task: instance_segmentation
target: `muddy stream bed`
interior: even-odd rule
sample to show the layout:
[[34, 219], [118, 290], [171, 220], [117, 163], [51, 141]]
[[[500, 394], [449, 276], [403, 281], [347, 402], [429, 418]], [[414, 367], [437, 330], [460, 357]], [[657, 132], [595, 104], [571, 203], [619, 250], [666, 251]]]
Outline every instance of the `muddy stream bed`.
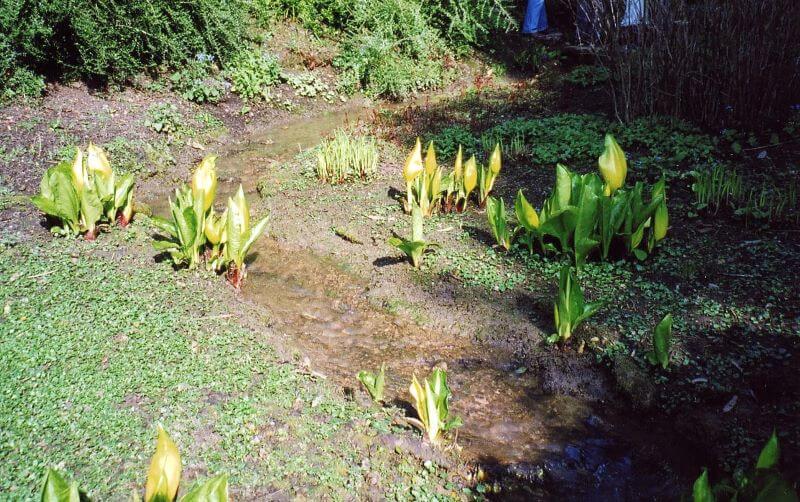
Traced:
[[[243, 293], [245, 299], [263, 305], [270, 313], [272, 328], [307, 358], [312, 369], [337, 384], [360, 392], [355, 375], [361, 369], [377, 370], [383, 362], [387, 368], [387, 400], [408, 408], [408, 384], [413, 373], [425, 377], [434, 366], [446, 367], [453, 398], [450, 409], [464, 420], [457, 438], [464, 459], [484, 465], [486, 470], [517, 485], [498, 496], [505, 500], [674, 500], [682, 492], [677, 455], [649, 445], [653, 431], [632, 409], [627, 414], [624, 405], [589, 401], [576, 397], [545, 394], [535, 373], [522, 366], [509, 351], [471, 341], [468, 337], [427, 330], [410, 320], [378, 309], [367, 299], [368, 281], [344, 270], [333, 259], [263, 237], [255, 246]], [[353, 108], [309, 119], [298, 120], [259, 133], [221, 152], [217, 164], [220, 179], [217, 201], [225, 201], [242, 183], [251, 200], [257, 197], [256, 182], [269, 163], [285, 159], [314, 145], [344, 123], [366, 116], [366, 108]], [[148, 201], [156, 214], [166, 213], [166, 192]]]

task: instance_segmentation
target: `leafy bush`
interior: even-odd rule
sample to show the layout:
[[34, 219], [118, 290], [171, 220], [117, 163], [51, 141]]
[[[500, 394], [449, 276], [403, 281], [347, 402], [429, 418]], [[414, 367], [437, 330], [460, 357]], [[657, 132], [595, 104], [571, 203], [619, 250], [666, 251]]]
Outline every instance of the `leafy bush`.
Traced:
[[513, 11], [513, 3], [508, 0], [442, 0], [434, 2], [424, 2], [425, 9], [432, 18], [435, 25], [446, 37], [450, 45], [457, 53], [462, 54], [468, 51], [471, 46], [481, 46], [487, 44], [490, 33], [500, 31], [507, 32], [518, 27]]
[[353, 18], [348, 24], [348, 36], [344, 41], [340, 55], [334, 59], [334, 65], [342, 70], [340, 90], [351, 93], [361, 89], [370, 96], [385, 96], [398, 99], [418, 91], [437, 87], [445, 80], [446, 74], [444, 61], [450, 52], [437, 30], [430, 25], [429, 20], [419, 3], [413, 0], [388, 0], [384, 2], [371, 2], [360, 0], [353, 5]]
[[175, 66], [200, 53], [206, 53], [222, 60], [240, 46], [246, 27], [245, 11], [240, 0], [199, 0], [191, 2], [174, 2], [163, 0], [136, 2], [117, 0], [98, 2], [86, 0], [44, 0], [36, 2], [9, 0], [0, 5], [0, 45], [6, 46], [14, 55], [12, 64], [52, 78], [83, 78], [101, 83], [125, 81], [141, 71], [152, 70], [163, 64]]
[[601, 144], [596, 140], [608, 131], [616, 135], [627, 147], [641, 150], [643, 162], [666, 162], [673, 164], [690, 161], [697, 162], [708, 160], [715, 150], [712, 138], [685, 122], [665, 117], [654, 117], [637, 119], [628, 124], [612, 123], [600, 115], [577, 114], [559, 114], [554, 116], [532, 119], [520, 118], [507, 121], [488, 129], [478, 138], [463, 126], [454, 126], [443, 129], [433, 137], [443, 157], [452, 158], [459, 145], [463, 145], [466, 154], [477, 154], [480, 148], [488, 152], [497, 143], [501, 144], [504, 156], [522, 156], [539, 165], [552, 165], [558, 162], [571, 163], [588, 163], [601, 152]]
[[20, 67], [15, 69], [2, 85], [2, 95], [0, 101], [10, 100], [17, 97], [34, 98], [41, 96], [44, 90], [45, 85], [43, 77], [24, 67]]
[[484, 146], [500, 143], [506, 156], [515, 154], [509, 147], [516, 142], [531, 146], [527, 152], [532, 161], [537, 164], [552, 165], [558, 162], [572, 163], [585, 161], [600, 154], [601, 150], [597, 138], [602, 137], [608, 126], [608, 121], [599, 116], [578, 114], [561, 114], [537, 119], [516, 119], [505, 122], [486, 131], [481, 138], [481, 142]]
[[436, 145], [438, 154], [443, 158], [450, 159], [454, 158], [460, 146], [462, 147], [464, 151], [470, 154], [474, 153], [478, 151], [478, 140], [472, 132], [466, 127], [459, 125], [454, 125], [445, 128], [438, 132], [432, 139]]
[[170, 76], [170, 81], [172, 89], [180, 94], [183, 98], [200, 104], [205, 103], [217, 104], [222, 98], [225, 91], [225, 86], [222, 81], [211, 76], [209, 65], [199, 62], [192, 62]]
[[514, 208], [523, 231], [523, 237], [532, 251], [535, 240], [544, 251], [559, 251], [573, 256], [576, 268], [580, 269], [590, 254], [597, 251], [603, 260], [608, 259], [613, 244], [643, 261], [666, 235], [669, 224], [665, 182], [663, 178], [650, 188], [649, 201], [645, 197], [645, 185], [640, 181], [630, 188], [626, 188], [627, 162], [624, 153], [609, 134], [605, 142], [605, 150], [598, 160], [601, 177], [594, 173], [582, 175], [574, 173], [561, 164], [557, 164], [555, 185], [551, 195], [544, 203], [539, 215], [519, 191]]
[[183, 186], [175, 190], [175, 202], [170, 199], [171, 219], [155, 217], [151, 220], [166, 236], [158, 236], [153, 243], [155, 249], [169, 254], [175, 265], [187, 264], [189, 269], [197, 268], [203, 258], [209, 270], [219, 271], [225, 269], [228, 281], [239, 290], [246, 275], [246, 258], [250, 248], [266, 229], [268, 217], [263, 218], [254, 225], [250, 225], [250, 212], [241, 184], [235, 196], [229, 197], [227, 208], [222, 215], [215, 214], [213, 207], [217, 189], [216, 156], [208, 156], [201, 161], [193, 175], [191, 187]]
[[346, 0], [255, 0], [256, 10], [261, 13], [262, 18], [277, 16], [294, 19], [311, 32], [318, 36], [329, 34], [335, 29], [342, 29], [352, 17], [354, 7], [353, 2]]
[[298, 74], [291, 74], [285, 72], [281, 74], [281, 78], [292, 87], [299, 96], [312, 98], [321, 95], [327, 101], [332, 101], [335, 95], [327, 84], [315, 75], [307, 72]]
[[268, 88], [279, 82], [281, 77], [281, 69], [277, 58], [258, 49], [253, 50], [245, 50], [238, 53], [231, 59], [225, 73], [232, 84], [231, 90], [239, 95], [245, 100], [251, 100], [261, 98], [265, 100], [268, 96]]

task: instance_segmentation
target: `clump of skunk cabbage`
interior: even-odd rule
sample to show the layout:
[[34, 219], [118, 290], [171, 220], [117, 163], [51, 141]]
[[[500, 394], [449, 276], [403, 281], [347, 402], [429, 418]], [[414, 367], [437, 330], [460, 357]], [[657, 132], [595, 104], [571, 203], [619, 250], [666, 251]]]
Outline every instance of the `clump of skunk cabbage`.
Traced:
[[171, 219], [153, 217], [154, 224], [165, 233], [167, 237], [157, 237], [153, 245], [158, 250], [169, 254], [175, 265], [186, 265], [190, 269], [197, 268], [204, 259], [208, 270], [225, 271], [227, 279], [236, 289], [240, 288], [246, 275], [246, 257], [251, 247], [266, 229], [267, 216], [251, 227], [249, 208], [241, 185], [234, 197], [229, 198], [226, 210], [220, 216], [213, 209], [217, 186], [217, 176], [215, 166], [216, 156], [208, 156], [200, 163], [193, 176], [191, 187], [179, 187], [175, 192], [175, 200], [170, 199]]
[[86, 150], [86, 154], [78, 147], [72, 161], [63, 161], [46, 171], [40, 183], [40, 192], [31, 198], [31, 202], [50, 218], [59, 222], [50, 228], [52, 233], [60, 235], [84, 235], [85, 240], [95, 240], [100, 228], [116, 223], [123, 227], [127, 226], [133, 215], [133, 202], [134, 180], [133, 175], [129, 174], [118, 176], [112, 169], [104, 151], [100, 148], [90, 143]]

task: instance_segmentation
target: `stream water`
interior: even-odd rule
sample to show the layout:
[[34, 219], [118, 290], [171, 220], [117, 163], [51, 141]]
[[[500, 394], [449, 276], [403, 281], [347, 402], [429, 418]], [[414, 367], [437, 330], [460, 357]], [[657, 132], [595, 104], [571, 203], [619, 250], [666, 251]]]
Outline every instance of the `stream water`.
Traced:
[[[544, 394], [535, 374], [520, 367], [510, 352], [474, 343], [465, 336], [456, 337], [420, 328], [417, 324], [373, 307], [364, 294], [368, 283], [344, 270], [329, 258], [300, 249], [289, 249], [268, 238], [262, 238], [256, 245], [243, 292], [246, 298], [263, 305], [270, 311], [276, 332], [283, 334], [309, 358], [312, 368], [343, 387], [357, 387], [355, 373], [360, 369], [374, 369], [386, 362], [388, 383], [387, 394], [392, 399], [407, 401], [407, 386], [413, 373], [424, 377], [435, 365], [446, 366], [453, 397], [451, 409], [465, 421], [457, 437], [466, 458], [494, 467], [526, 486], [515, 498], [529, 500], [673, 500], [675, 482], [663, 460], [636, 450], [636, 438], [647, 438], [646, 427], [636, 422], [636, 415], [629, 416], [577, 398]], [[222, 153], [217, 163], [220, 179], [217, 200], [223, 200], [242, 183], [253, 198], [257, 179], [267, 164], [313, 146], [343, 123], [365, 116], [365, 109], [357, 108], [285, 124], [258, 134]], [[163, 212], [166, 197], [151, 204], [157, 213]]]

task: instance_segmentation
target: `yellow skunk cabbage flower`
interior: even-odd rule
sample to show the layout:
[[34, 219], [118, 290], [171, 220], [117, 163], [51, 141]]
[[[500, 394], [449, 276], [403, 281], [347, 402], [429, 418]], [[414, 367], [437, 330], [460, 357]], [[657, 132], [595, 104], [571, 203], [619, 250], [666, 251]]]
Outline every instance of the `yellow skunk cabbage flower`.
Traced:
[[437, 161], [433, 141], [430, 141], [426, 153], [424, 164], [425, 171], [428, 176], [432, 176], [436, 172], [437, 168]]
[[193, 176], [191, 185], [193, 198], [202, 197], [203, 203], [203, 210], [207, 211], [213, 204], [216, 193], [217, 183], [217, 176], [215, 167], [215, 163], [217, 156], [212, 155], [204, 158], [197, 167]]
[[86, 150], [87, 154], [87, 166], [90, 173], [100, 175], [104, 178], [109, 178], [112, 174], [112, 170], [109, 162], [103, 149], [94, 145], [90, 142]]
[[213, 247], [225, 242], [226, 238], [226, 232], [227, 210], [220, 216], [216, 215], [212, 209], [206, 221], [204, 232], [207, 239]]
[[177, 494], [181, 473], [181, 458], [176, 446], [162, 426], [159, 423], [156, 451], [152, 458], [146, 482], [145, 502], [149, 502], [155, 498], [162, 498], [168, 501], [174, 500]]
[[477, 183], [477, 170], [476, 161], [473, 155], [466, 163], [464, 167], [464, 189], [466, 193], [464, 198], [468, 198], [470, 193], [476, 187]]
[[71, 167], [72, 180], [77, 193], [80, 195], [86, 185], [88, 185], [88, 174], [83, 163], [83, 151], [78, 147]]
[[421, 153], [421, 144], [418, 137], [415, 146], [407, 158], [403, 171], [403, 175], [407, 183], [413, 182], [420, 174], [423, 170], [423, 163]]
[[238, 233], [243, 234], [247, 233], [250, 228], [250, 213], [248, 204], [241, 184], [238, 190], [234, 197], [229, 198], [227, 211], [232, 215], [231, 221]]
[[609, 195], [619, 188], [624, 186], [627, 173], [627, 162], [625, 154], [614, 138], [611, 134], [606, 134], [605, 139], [605, 147], [604, 151], [598, 160], [599, 168], [601, 175], [605, 182], [605, 195]]
[[528, 201], [525, 197], [521, 189], [517, 192], [517, 197], [515, 201], [515, 211], [517, 218], [522, 226], [529, 231], [539, 228], [540, 224], [539, 217], [535, 209]]
[[463, 175], [463, 150], [461, 145], [459, 145], [454, 167], [454, 178], [456, 181], [460, 180]]
[[500, 173], [502, 163], [501, 156], [501, 151], [499, 143], [497, 143], [495, 148], [492, 153], [489, 160], [489, 165], [491, 173], [495, 176]]

